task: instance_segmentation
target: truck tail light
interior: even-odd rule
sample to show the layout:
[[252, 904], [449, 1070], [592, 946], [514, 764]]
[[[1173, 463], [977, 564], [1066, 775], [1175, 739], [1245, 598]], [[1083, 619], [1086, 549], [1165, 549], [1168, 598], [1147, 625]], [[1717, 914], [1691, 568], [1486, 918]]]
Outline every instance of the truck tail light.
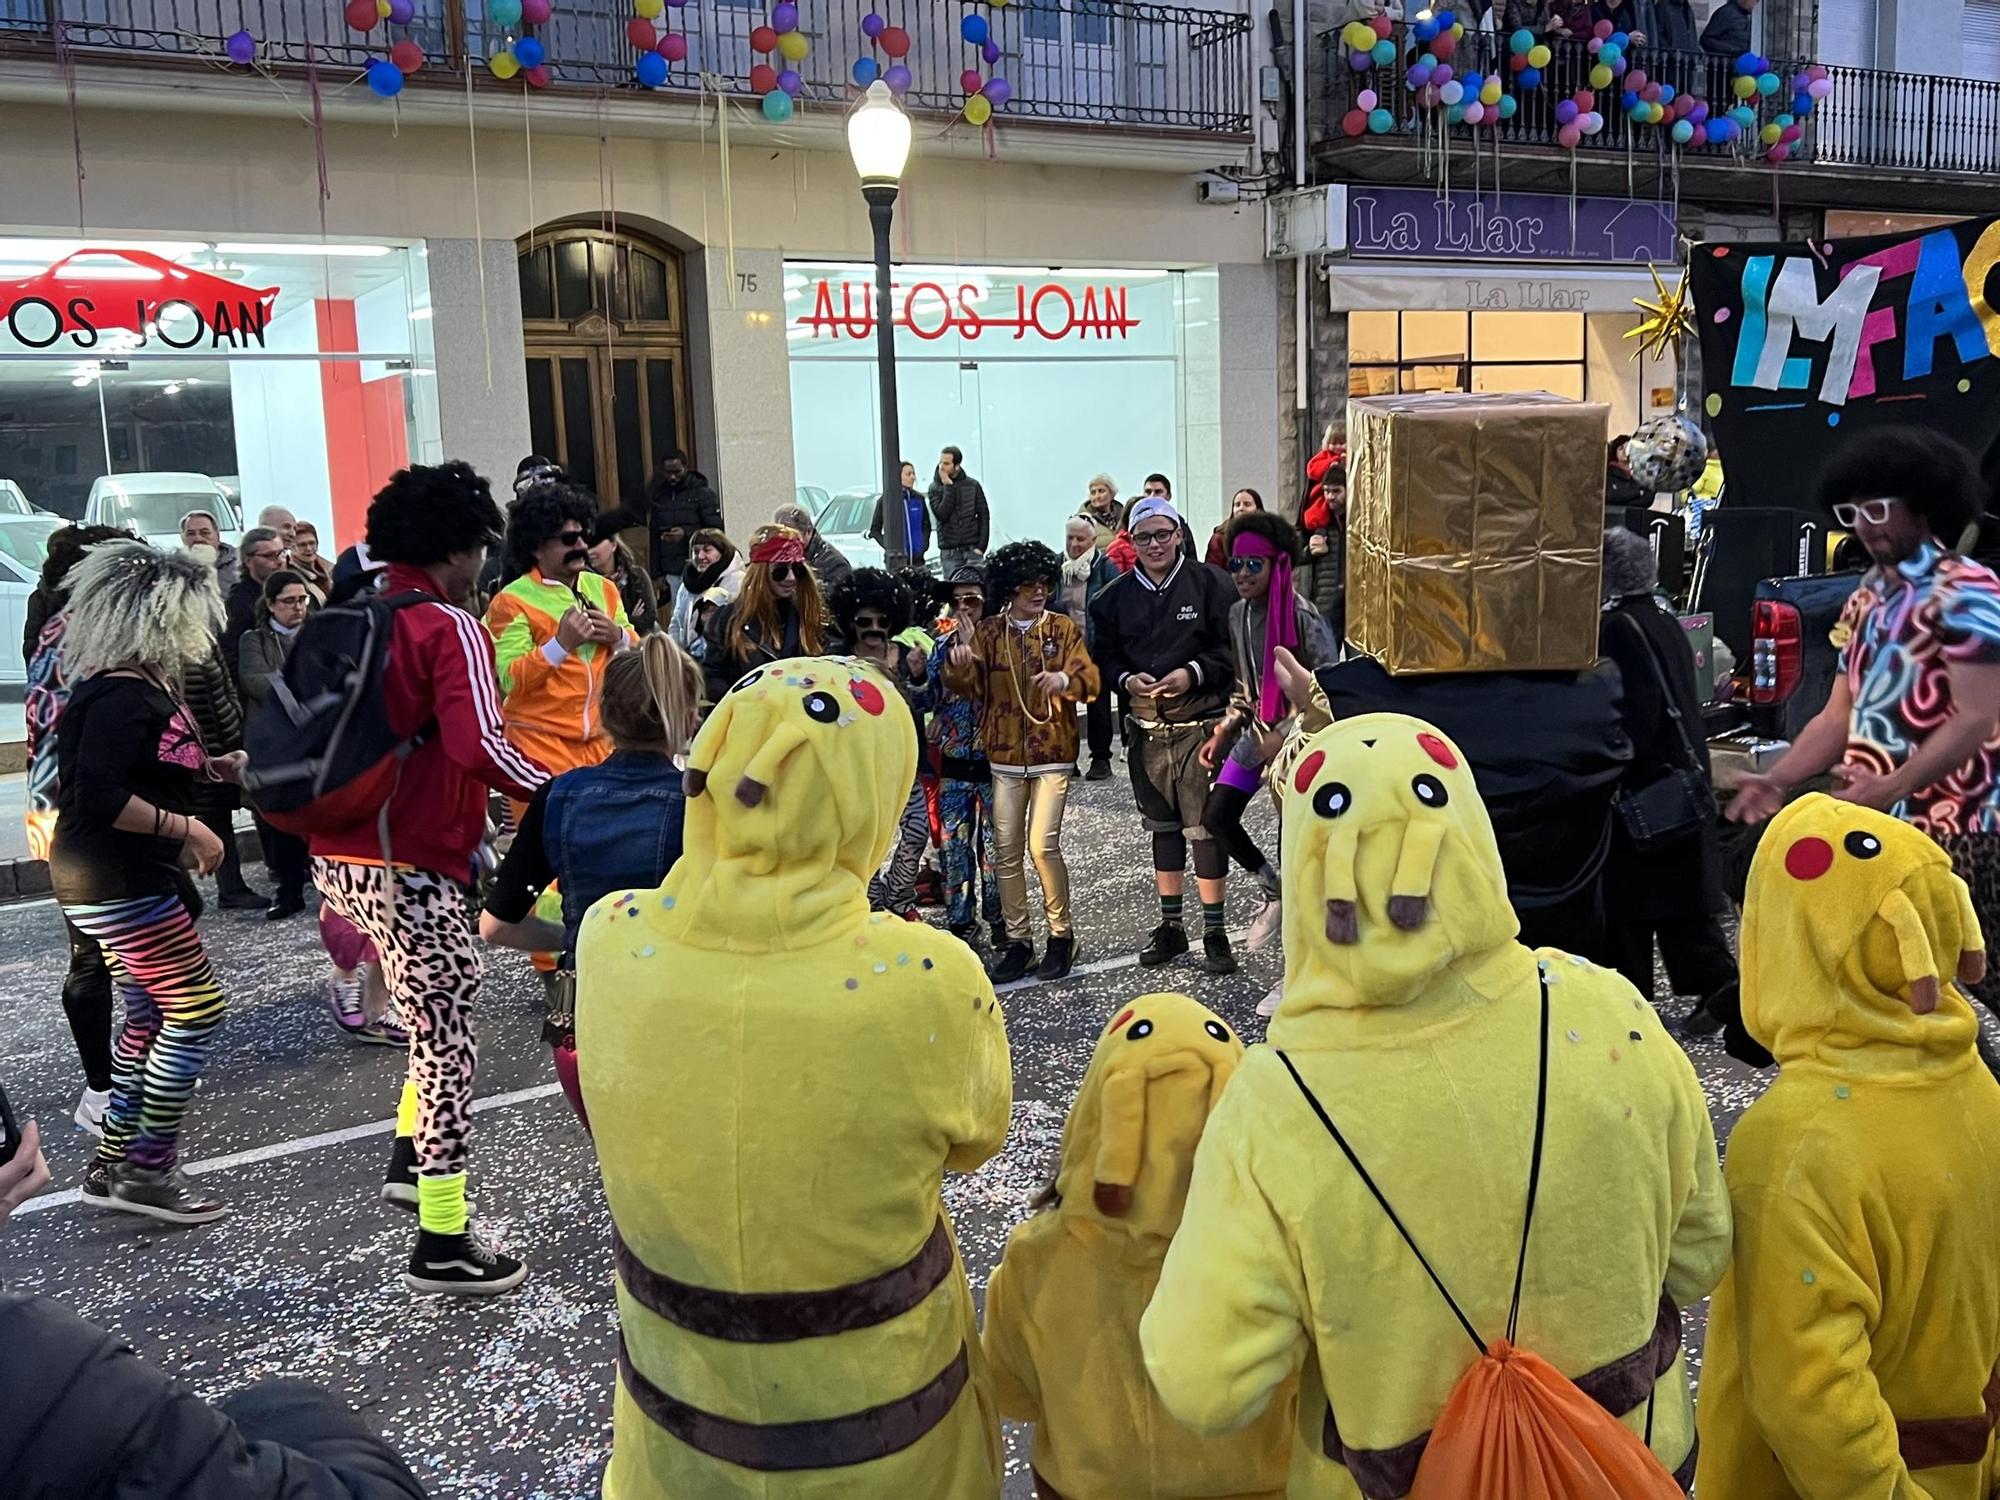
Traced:
[[1798, 686], [1802, 676], [1802, 619], [1797, 607], [1778, 601], [1764, 600], [1754, 604], [1751, 688], [1751, 702], [1761, 705], [1780, 703], [1788, 699]]

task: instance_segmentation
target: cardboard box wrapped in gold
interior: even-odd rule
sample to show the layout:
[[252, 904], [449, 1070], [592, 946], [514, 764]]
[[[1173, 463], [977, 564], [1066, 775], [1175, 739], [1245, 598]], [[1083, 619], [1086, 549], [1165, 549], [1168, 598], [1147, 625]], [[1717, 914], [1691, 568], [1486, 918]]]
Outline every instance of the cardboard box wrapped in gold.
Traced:
[[1491, 670], [1581, 669], [1597, 660], [1608, 407], [1537, 393], [1415, 394], [1357, 399], [1348, 405], [1347, 621], [1350, 642], [1396, 674]]

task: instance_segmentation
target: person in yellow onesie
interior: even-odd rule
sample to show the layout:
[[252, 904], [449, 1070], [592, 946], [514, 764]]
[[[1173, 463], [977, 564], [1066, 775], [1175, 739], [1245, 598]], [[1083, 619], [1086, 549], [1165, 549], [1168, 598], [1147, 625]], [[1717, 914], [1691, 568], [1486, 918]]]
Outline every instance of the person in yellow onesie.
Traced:
[[975, 955], [952, 936], [868, 910], [867, 885], [892, 844], [915, 771], [916, 737], [900, 692], [879, 669], [856, 658], [786, 659], [751, 672], [725, 694], [688, 752], [684, 853], [660, 889], [614, 893], [593, 906], [579, 934], [577, 1032], [581, 1081], [614, 1224], [621, 1344], [607, 1500], [996, 1500], [1002, 1483], [999, 1435], [967, 1280], [941, 1200], [942, 1173], [973, 1170], [999, 1150], [1008, 1128], [1012, 1080], [1003, 1015]]
[[1137, 1331], [1181, 1215], [1195, 1153], [1206, 1122], [1243, 1055], [1243, 1044], [1221, 1018], [1185, 995], [1147, 994], [1119, 1008], [1098, 1043], [1064, 1129], [1059, 1172], [1048, 1207], [1015, 1228], [986, 1291], [984, 1340], [1002, 1416], [1036, 1424], [1032, 1461], [1037, 1500], [1281, 1500], [1285, 1490], [1295, 1395], [1284, 1391], [1257, 1421], [1235, 1435], [1203, 1438], [1168, 1414], [1147, 1381]]
[[[1426, 1440], [1455, 1384], [1481, 1351], [1317, 1116], [1307, 1088], [1367, 1168], [1485, 1345], [1501, 1338], [1520, 1275], [1518, 1345], [1542, 1357], [1647, 1440], [1661, 1464], [1685, 1485], [1693, 1471], [1693, 1414], [1676, 1310], [1707, 1294], [1727, 1266], [1731, 1218], [1706, 1102], [1691, 1065], [1645, 1001], [1620, 976], [1559, 952], [1522, 947], [1491, 825], [1461, 751], [1434, 728], [1406, 716], [1376, 713], [1338, 722], [1312, 736], [1287, 768], [1282, 807], [1285, 988], [1265, 1046], [1249, 1051], [1203, 1134], [1184, 1216], [1140, 1330], [1147, 1369], [1167, 1409], [1200, 1432], [1227, 1432], [1262, 1415], [1304, 1365], [1289, 1496], [1397, 1500], [1416, 1483]], [[1539, 1183], [1525, 1256], [1521, 1241], [1536, 1126], [1544, 992], [1550, 1042]]]
[[1961, 989], [1984, 974], [1984, 941], [1966, 889], [1940, 846], [1899, 819], [1815, 794], [1792, 803], [1765, 831], [1750, 872], [1741, 937], [1743, 1024], [1779, 1063], [1778, 1078], [1734, 1126], [1726, 1168], [1737, 1223], [1732, 1265], [1711, 1305], [1701, 1402], [1698, 1488], [1706, 1500], [1988, 1500], [2000, 1478], [1994, 1435], [2000, 1385], [2000, 1087], [1975, 1053], [1976, 1015]]

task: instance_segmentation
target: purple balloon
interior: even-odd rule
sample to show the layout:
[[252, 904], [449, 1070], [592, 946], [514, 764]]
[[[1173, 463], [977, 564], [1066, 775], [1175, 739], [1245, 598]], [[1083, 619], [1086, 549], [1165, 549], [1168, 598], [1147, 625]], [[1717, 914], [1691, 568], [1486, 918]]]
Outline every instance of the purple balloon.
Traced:
[[771, 13], [771, 24], [773, 29], [781, 34], [787, 33], [797, 29], [799, 16], [797, 6], [790, 0], [780, 0]]
[[1011, 97], [1011, 85], [1005, 77], [993, 76], [986, 81], [981, 91], [995, 109], [1005, 105]]
[[407, 25], [413, 20], [415, 12], [413, 0], [390, 0], [390, 11], [388, 19], [392, 24]]
[[870, 12], [862, 19], [860, 27], [863, 35], [872, 40], [878, 37], [886, 27], [886, 20], [878, 13]]
[[1002, 55], [1002, 50], [998, 42], [990, 38], [982, 46], [982, 58], [989, 65], [997, 63]]
[[1373, 65], [1372, 54], [1367, 51], [1351, 51], [1348, 56], [1348, 62], [1351, 69], [1356, 72], [1368, 71]]
[[248, 65], [255, 60], [257, 44], [255, 39], [248, 30], [239, 30], [228, 38], [225, 45], [227, 54], [232, 62], [242, 65]]
[[1559, 125], [1566, 125], [1572, 123], [1578, 118], [1579, 109], [1574, 100], [1562, 100], [1555, 107], [1555, 119]]
[[778, 87], [787, 94], [795, 97], [800, 93], [802, 86], [802, 79], [798, 72], [788, 68], [778, 74]]
[[882, 79], [894, 94], [901, 95], [911, 87], [913, 76], [911, 70], [903, 63], [895, 63], [883, 72]]

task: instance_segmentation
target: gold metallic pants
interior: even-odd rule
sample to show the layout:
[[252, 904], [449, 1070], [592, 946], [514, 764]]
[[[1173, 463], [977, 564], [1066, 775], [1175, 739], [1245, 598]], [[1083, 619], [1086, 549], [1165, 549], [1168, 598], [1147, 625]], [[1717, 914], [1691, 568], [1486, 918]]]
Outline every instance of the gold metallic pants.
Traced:
[[1068, 870], [1059, 843], [1071, 776], [1067, 772], [1041, 773], [1023, 777], [1003, 774], [996, 767], [992, 782], [995, 871], [1007, 933], [1013, 941], [1032, 941], [1024, 855], [1032, 857], [1041, 885], [1049, 936], [1070, 936], [1072, 931]]

